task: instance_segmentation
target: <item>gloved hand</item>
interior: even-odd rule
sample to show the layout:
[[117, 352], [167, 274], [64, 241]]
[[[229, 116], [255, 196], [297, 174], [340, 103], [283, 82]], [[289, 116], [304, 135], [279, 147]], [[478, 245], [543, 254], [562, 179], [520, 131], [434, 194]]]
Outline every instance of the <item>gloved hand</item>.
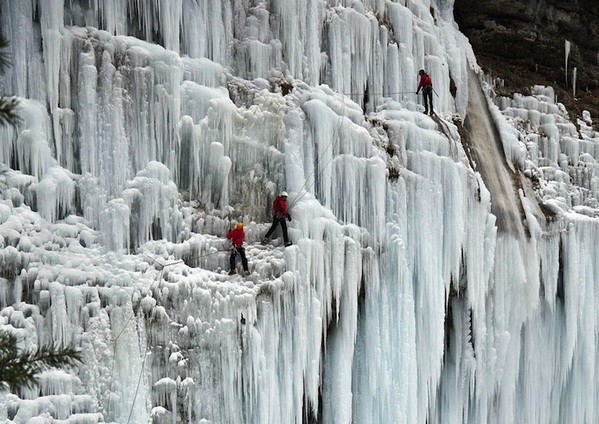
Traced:
[[417, 93], [416, 94], [418, 95], [419, 94], [419, 90], [415, 92]]
[[287, 215], [287, 220], [290, 221], [291, 221], [291, 216], [289, 215]]

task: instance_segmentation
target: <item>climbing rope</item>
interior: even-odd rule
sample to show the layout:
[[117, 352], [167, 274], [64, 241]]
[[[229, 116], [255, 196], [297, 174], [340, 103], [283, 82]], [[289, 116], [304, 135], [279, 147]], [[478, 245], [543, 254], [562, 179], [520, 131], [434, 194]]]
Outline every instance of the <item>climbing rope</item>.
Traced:
[[[419, 94], [413, 91], [400, 91], [398, 92], [394, 92], [380, 93], [376, 92], [372, 93], [341, 93], [344, 97], [342, 97], [343, 109], [343, 114], [339, 116], [337, 125], [335, 129], [338, 133], [340, 127], [341, 119], [345, 116], [345, 96], [358, 95], [379, 95], [383, 96], [387, 95], [410, 94]], [[300, 196], [300, 194], [312, 175], [314, 171], [306, 178], [304, 183], [290, 203], [289, 208], [293, 207], [297, 202], [303, 198], [316, 182], [316, 178], [314, 178], [312, 182]], [[327, 165], [331, 162], [334, 157], [332, 154], [326, 164], [322, 167], [317, 176], [320, 177], [324, 171]], [[327, 148], [330, 146], [334, 148], [341, 138], [333, 134], [333, 141]], [[438, 98], [439, 95], [433, 87], [433, 91]]]
[[[114, 379], [114, 369], [116, 358], [116, 344], [119, 339], [135, 315], [132, 313], [128, 318], [121, 329], [113, 340], [113, 358], [111, 367], [110, 378], [109, 392], [112, 392], [112, 390]], [[161, 267], [160, 271], [155, 281], [149, 286], [150, 291], [156, 282], [161, 281], [164, 270], [164, 268], [169, 266], [184, 262], [183, 260], [179, 260], [164, 264], [162, 264], [155, 259], [144, 253], [145, 256], [148, 257], [158, 263]], [[130, 421], [133, 409], [136, 399], [143, 371], [145, 367], [145, 363], [148, 346], [146, 347], [139, 376], [136, 390], [127, 423]], [[111, 401], [112, 396], [109, 396], [107, 408], [107, 415], [110, 415]]]
[[[316, 182], [322, 175], [323, 172], [334, 157], [334, 151], [337, 144], [340, 140], [340, 134], [341, 122], [346, 113], [345, 96], [342, 96], [342, 113], [338, 117], [337, 121], [331, 141], [324, 150], [323, 155], [331, 147], [331, 155], [328, 161], [321, 168], [317, 174], [314, 173], [316, 166], [314, 168], [305, 180], [303, 185], [301, 186], [296, 195], [289, 204], [289, 208], [293, 207], [298, 202], [306, 195]], [[314, 174], [314, 177], [310, 185], [302, 192], [302, 191], [310, 179]]]
[[346, 96], [350, 96], [354, 95], [359, 96], [365, 96], [378, 95], [382, 96], [410, 94], [418, 94], [414, 91], [401, 91], [399, 92], [384, 92], [386, 93], [378, 92], [372, 92], [364, 93], [366, 92], [358, 93], [339, 93]]
[[146, 350], [144, 353], [144, 357], [142, 363], [141, 369], [138, 378], [138, 380], [135, 391], [134, 396], [130, 410], [127, 422], [128, 423], [130, 422], [133, 410], [136, 400], [139, 389], [140, 384], [143, 372], [145, 367], [145, 363], [147, 355], [147, 347], [146, 345]]

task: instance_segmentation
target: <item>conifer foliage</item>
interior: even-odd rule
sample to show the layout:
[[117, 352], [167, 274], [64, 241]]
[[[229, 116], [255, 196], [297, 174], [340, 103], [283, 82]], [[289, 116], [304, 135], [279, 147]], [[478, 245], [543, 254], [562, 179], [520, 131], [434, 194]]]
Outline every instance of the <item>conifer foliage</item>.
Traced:
[[[10, 97], [0, 96], [0, 125], [10, 125], [15, 126], [21, 121], [17, 113], [18, 101], [17, 97]], [[9, 41], [5, 37], [0, 34], [0, 75], [2, 75], [10, 65], [10, 55], [7, 49], [9, 45]]]
[[61, 368], [67, 366], [73, 366], [80, 361], [80, 352], [75, 346], [57, 347], [49, 345], [36, 350], [20, 351], [17, 347], [17, 337], [8, 331], [0, 330], [0, 381], [2, 385], [0, 389], [6, 389], [7, 385], [13, 393], [22, 387], [32, 387], [36, 382], [36, 376], [45, 370], [52, 368]]

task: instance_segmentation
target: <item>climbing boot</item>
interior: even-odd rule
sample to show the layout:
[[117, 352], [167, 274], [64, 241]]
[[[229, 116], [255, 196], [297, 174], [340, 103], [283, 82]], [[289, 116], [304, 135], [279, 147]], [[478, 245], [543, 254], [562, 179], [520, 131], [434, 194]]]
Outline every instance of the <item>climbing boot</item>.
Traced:
[[264, 238], [261, 240], [261, 244], [264, 245], [268, 244], [269, 240], [270, 239]]
[[245, 270], [244, 272], [245, 276], [249, 276], [250, 275], [250, 271], [249, 270]]
[[292, 244], [293, 243], [289, 241], [285, 243], [285, 246], [291, 246]]
[[237, 273], [236, 269], [232, 269], [231, 271], [230, 269], [229, 275], [233, 275], [237, 274]]

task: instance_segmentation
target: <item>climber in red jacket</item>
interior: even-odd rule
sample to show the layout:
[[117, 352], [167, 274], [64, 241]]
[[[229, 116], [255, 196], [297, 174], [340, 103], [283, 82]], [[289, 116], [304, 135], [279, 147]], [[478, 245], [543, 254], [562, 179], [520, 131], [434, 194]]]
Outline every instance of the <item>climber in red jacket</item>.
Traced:
[[[433, 115], [433, 90], [431, 77], [422, 69], [419, 71], [420, 81], [416, 93], [417, 95], [422, 88], [423, 93], [425, 110], [424, 113], [428, 115], [429, 109], [430, 104], [430, 115]], [[428, 103], [426, 102], [428, 98]]]
[[287, 192], [283, 191], [280, 195], [275, 198], [273, 205], [273, 222], [270, 228], [263, 239], [261, 244], [267, 244], [272, 234], [275, 230], [278, 224], [280, 223], [282, 230], [285, 246], [289, 246], [292, 244], [289, 240], [287, 230], [287, 226], [285, 220], [291, 221], [291, 217], [287, 209], [286, 202], [288, 196]]
[[248, 263], [243, 246], [244, 236], [245, 238], [245, 232], [243, 228], [243, 224], [239, 222], [234, 229], [231, 230], [227, 233], [226, 238], [231, 240], [232, 244], [231, 250], [231, 254], [229, 259], [230, 263], [230, 269], [229, 276], [237, 273], [235, 264], [237, 252], [240, 255], [245, 275], [249, 275]]

